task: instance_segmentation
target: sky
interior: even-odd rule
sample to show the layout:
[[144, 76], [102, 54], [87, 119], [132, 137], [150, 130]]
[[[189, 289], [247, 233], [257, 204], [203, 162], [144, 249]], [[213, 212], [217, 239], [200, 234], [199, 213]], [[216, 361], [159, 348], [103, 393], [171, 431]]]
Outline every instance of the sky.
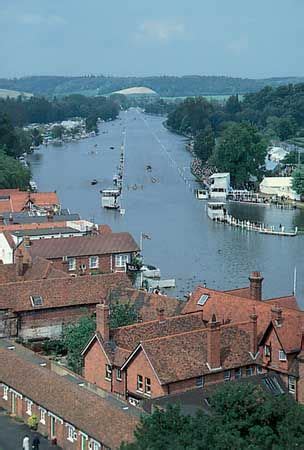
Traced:
[[304, 0], [107, 0], [0, 0], [0, 77], [16, 77], [32, 75], [69, 75], [98, 74], [124, 76], [169, 75], [222, 75], [255, 78], [278, 76], [304, 75]]

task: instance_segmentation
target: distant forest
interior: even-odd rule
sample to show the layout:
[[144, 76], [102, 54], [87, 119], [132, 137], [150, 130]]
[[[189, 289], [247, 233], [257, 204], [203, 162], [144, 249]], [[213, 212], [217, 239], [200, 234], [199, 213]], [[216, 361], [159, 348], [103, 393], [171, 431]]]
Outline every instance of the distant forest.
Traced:
[[95, 76], [90, 75], [79, 77], [47, 76], [37, 76], [9, 79], [0, 79], [0, 89], [4, 89], [13, 90], [51, 97], [68, 95], [74, 93], [79, 93], [85, 95], [100, 95], [107, 94], [122, 89], [134, 86], [145, 86], [155, 90], [161, 97], [180, 97], [206, 95], [228, 95], [249, 93], [258, 91], [267, 85], [275, 87], [292, 83], [297, 83], [304, 82], [304, 77], [275, 78], [263, 79], [248, 79], [219, 76], [185, 76], [181, 77], [171, 76], [129, 77]]

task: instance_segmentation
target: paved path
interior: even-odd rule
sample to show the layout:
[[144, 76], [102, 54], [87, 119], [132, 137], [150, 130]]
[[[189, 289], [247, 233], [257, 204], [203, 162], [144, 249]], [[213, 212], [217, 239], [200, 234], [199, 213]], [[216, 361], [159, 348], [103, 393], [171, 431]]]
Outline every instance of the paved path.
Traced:
[[[27, 425], [20, 423], [7, 416], [3, 410], [0, 410], [0, 450], [22, 450], [22, 444], [23, 438], [26, 434], [32, 439], [35, 433], [32, 433]], [[39, 436], [41, 444], [40, 446], [40, 450], [61, 450], [56, 446], [50, 445], [48, 441], [42, 437]]]

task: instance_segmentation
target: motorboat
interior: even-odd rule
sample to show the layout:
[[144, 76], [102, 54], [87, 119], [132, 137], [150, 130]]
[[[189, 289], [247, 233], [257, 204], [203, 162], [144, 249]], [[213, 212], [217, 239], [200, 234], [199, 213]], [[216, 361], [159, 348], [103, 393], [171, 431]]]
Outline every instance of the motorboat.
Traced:
[[200, 200], [208, 200], [209, 198], [209, 193], [208, 189], [197, 189], [195, 192], [196, 198]]
[[94, 179], [91, 181], [91, 185], [95, 185], [99, 182], [98, 181], [97, 179]]
[[110, 188], [109, 189], [105, 189], [100, 191], [101, 195], [101, 204], [103, 208], [114, 209], [119, 209], [120, 207], [119, 198], [121, 194], [121, 189]]
[[220, 202], [209, 202], [208, 205], [207, 209], [208, 217], [212, 220], [221, 221], [225, 221], [226, 213], [226, 208], [225, 210], [226, 203]]

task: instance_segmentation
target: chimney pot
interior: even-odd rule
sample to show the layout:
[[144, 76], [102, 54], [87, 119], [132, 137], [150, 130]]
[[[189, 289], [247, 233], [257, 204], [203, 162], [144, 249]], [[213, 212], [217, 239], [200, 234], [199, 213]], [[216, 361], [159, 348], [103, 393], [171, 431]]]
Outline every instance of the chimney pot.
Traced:
[[274, 322], [277, 327], [279, 327], [282, 325], [283, 319], [282, 314], [282, 310], [278, 305], [274, 305], [271, 309], [271, 318]]
[[110, 338], [110, 334], [109, 315], [109, 306], [103, 303], [104, 304], [97, 304], [96, 307], [96, 331], [100, 333], [102, 337], [105, 342], [108, 342]]
[[260, 272], [256, 271], [255, 271], [250, 274], [249, 278], [250, 284], [250, 298], [254, 300], [261, 301], [262, 299], [262, 283], [264, 278], [262, 276]]

